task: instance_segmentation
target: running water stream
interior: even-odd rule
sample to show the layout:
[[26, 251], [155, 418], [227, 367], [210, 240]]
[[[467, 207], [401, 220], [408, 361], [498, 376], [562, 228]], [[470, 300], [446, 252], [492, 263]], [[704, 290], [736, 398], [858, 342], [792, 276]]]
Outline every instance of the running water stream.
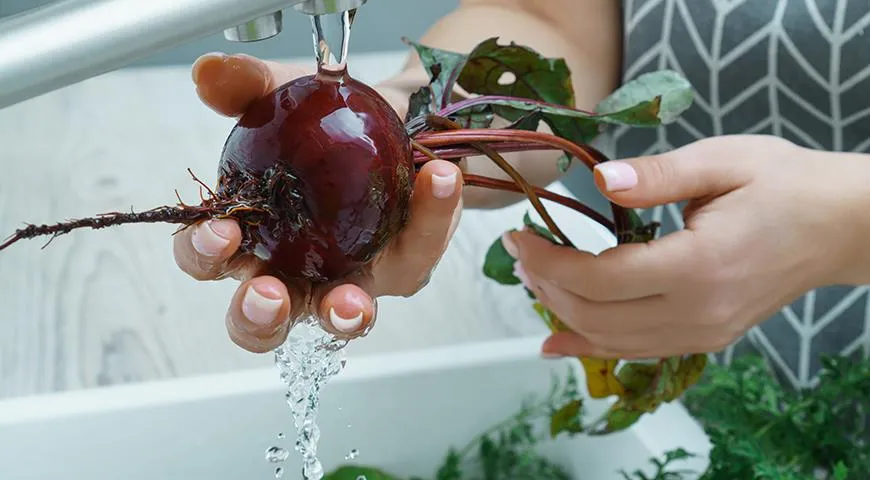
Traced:
[[[339, 374], [345, 363], [345, 340], [339, 340], [322, 328], [316, 316], [308, 316], [293, 327], [284, 343], [275, 350], [275, 360], [282, 380], [287, 386], [286, 400], [290, 408], [296, 431], [295, 449], [302, 457], [302, 480], [321, 480], [324, 475], [324, 469], [316, 454], [320, 435], [317, 419], [321, 388], [333, 377]], [[351, 27], [356, 13], [356, 9], [340, 13], [312, 16], [311, 23], [318, 74], [332, 75], [346, 71], [346, 65]], [[289, 452], [279, 447], [270, 447], [266, 453], [266, 461], [281, 464], [289, 457]], [[284, 467], [278, 466], [275, 471], [275, 478], [281, 478], [285, 472]], [[358, 452], [355, 448], [350, 455], [355, 458]]]
[[[329, 379], [340, 373], [345, 363], [345, 341], [336, 339], [321, 327], [318, 320], [312, 315], [294, 326], [284, 344], [276, 350], [276, 362], [282, 381], [287, 385], [288, 389], [285, 395], [297, 433], [295, 449], [302, 456], [302, 479], [307, 480], [321, 480], [324, 474], [323, 466], [317, 457], [317, 448], [320, 437], [320, 431], [316, 421], [319, 405], [320, 391]], [[267, 452], [267, 459], [273, 462], [275, 458], [286, 459], [286, 455], [271, 449]], [[276, 477], [280, 477], [284, 469], [276, 470]]]

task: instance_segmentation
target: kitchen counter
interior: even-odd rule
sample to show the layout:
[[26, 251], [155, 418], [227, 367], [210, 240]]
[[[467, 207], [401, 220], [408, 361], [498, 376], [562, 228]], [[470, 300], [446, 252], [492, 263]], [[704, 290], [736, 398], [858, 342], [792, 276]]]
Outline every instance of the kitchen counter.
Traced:
[[[223, 316], [237, 281], [195, 282], [176, 267], [171, 252], [172, 225], [130, 225], [98, 231], [80, 230], [58, 238], [42, 250], [47, 238], [22, 242], [0, 254], [0, 398], [262, 367], [272, 364], [272, 355], [253, 355], [238, 348], [227, 338]], [[26, 223], [47, 223], [109, 211], [149, 208], [175, 202], [176, 188], [184, 201], [197, 202], [199, 193], [186, 168], [213, 184], [220, 151], [233, 120], [216, 115], [200, 103], [195, 94], [188, 67], [155, 67], [116, 71], [0, 111], [0, 165], [0, 238]], [[546, 331], [521, 288], [500, 286], [482, 276], [481, 267], [486, 250], [502, 231], [520, 226], [523, 213], [532, 208], [525, 202], [502, 210], [466, 211], [456, 236], [427, 288], [412, 298], [381, 298], [377, 323], [369, 336], [351, 343], [349, 356], [537, 334]], [[400, 69], [404, 52], [353, 56], [350, 68], [355, 77], [372, 84]], [[597, 251], [609, 245], [612, 238], [585, 217], [553, 207], [564, 227], [578, 244]], [[550, 188], [566, 193], [561, 184]]]

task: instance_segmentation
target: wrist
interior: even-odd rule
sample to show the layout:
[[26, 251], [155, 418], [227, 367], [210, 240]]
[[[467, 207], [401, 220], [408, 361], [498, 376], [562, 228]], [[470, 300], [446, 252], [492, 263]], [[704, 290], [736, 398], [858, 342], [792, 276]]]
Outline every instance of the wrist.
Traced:
[[832, 264], [831, 284], [852, 285], [856, 286], [870, 284], [870, 189], [867, 185], [867, 179], [870, 179], [870, 155], [865, 154], [814, 152], [815, 155], [824, 156], [818, 164], [822, 174], [816, 181], [823, 190], [827, 203], [827, 211], [832, 221], [828, 232], [822, 232], [821, 241], [833, 243], [831, 252], [834, 257]]

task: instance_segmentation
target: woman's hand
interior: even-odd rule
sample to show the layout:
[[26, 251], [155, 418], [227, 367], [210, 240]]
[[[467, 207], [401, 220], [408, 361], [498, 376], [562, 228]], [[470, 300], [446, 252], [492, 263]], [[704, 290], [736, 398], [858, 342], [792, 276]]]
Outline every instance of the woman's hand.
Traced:
[[811, 289], [835, 283], [858, 284], [870, 281], [870, 221], [867, 216], [870, 206], [870, 156], [808, 150], [772, 136], [724, 136], [700, 141], [662, 155], [599, 164], [595, 174], [597, 185], [610, 200], [625, 207], [646, 208], [689, 199], [684, 215], [686, 228], [646, 244], [625, 244], [595, 255], [555, 245], [529, 232], [516, 232], [503, 238], [506, 248], [517, 260], [517, 273], [529, 289], [574, 331], [552, 335], [543, 346], [544, 354], [609, 358], [649, 358], [720, 351], [754, 326]]
[[[294, 320], [305, 314], [314, 314], [323, 320], [324, 328], [348, 339], [361, 335], [374, 320], [376, 313], [374, 298], [387, 295], [410, 296], [423, 287], [444, 251], [457, 225], [461, 209], [462, 177], [458, 167], [446, 161], [432, 161], [422, 168], [416, 179], [409, 223], [402, 232], [377, 258], [367, 272], [339, 284], [316, 288], [308, 295], [311, 286], [303, 285], [290, 289], [275, 277], [262, 275], [262, 262], [250, 255], [235, 255], [241, 241], [240, 227], [234, 220], [214, 220], [186, 229], [174, 238], [174, 255], [180, 268], [197, 280], [214, 280], [233, 277], [242, 281], [231, 301], [226, 317], [226, 325], [231, 339], [244, 349], [259, 353], [272, 350], [283, 342]], [[209, 54], [198, 59], [193, 66], [192, 75], [200, 100], [218, 113], [233, 117], [240, 116], [251, 102], [291, 79], [312, 73], [302, 68], [263, 61], [244, 55]], [[405, 101], [392, 91], [386, 97], [396, 102]]]

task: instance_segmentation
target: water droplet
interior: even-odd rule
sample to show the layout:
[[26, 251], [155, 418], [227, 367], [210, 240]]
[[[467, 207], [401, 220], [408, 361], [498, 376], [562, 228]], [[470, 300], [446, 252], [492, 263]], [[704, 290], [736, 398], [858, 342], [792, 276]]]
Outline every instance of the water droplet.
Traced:
[[278, 440], [279, 439], [283, 439], [285, 438], [285, 434], [283, 432], [279, 432], [277, 435]]
[[358, 480], [367, 480], [367, 477], [364, 475], [360, 475], [355, 479]]
[[303, 469], [303, 478], [307, 480], [320, 480], [324, 474], [324, 470], [320, 461], [316, 459], [312, 458], [304, 464]]
[[277, 467], [275, 471], [275, 478], [281, 478], [283, 475], [284, 471], [282, 467]]
[[289, 452], [281, 447], [273, 446], [266, 450], [265, 456], [268, 461], [274, 463], [279, 463], [284, 461], [289, 457]]
[[345, 460], [351, 460], [356, 459], [359, 455], [360, 453], [358, 449], [354, 448], [346, 455]]

